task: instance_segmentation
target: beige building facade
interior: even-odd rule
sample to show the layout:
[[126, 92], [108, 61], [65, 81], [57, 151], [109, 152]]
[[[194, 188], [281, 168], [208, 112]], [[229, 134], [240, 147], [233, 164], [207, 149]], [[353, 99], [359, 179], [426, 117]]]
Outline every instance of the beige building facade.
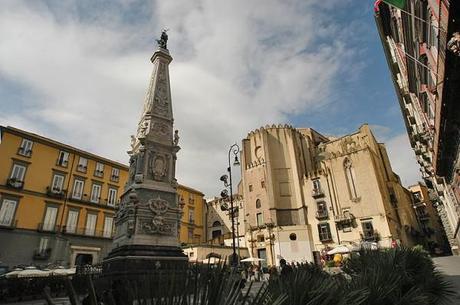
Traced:
[[409, 189], [412, 192], [414, 200], [414, 208], [419, 224], [421, 233], [424, 235], [425, 248], [430, 251], [431, 254], [437, 255], [450, 253], [450, 249], [447, 237], [440, 218], [437, 207], [440, 204], [436, 201], [430, 200], [428, 187], [421, 183], [410, 186]]
[[[227, 198], [220, 198], [216, 197], [208, 200], [206, 204], [207, 242], [210, 244], [219, 245], [232, 246], [233, 242], [232, 235], [232, 223], [230, 215], [230, 200]], [[235, 230], [235, 244], [239, 247], [246, 247], [245, 233], [246, 231], [244, 219], [245, 212], [244, 211], [243, 197], [239, 194], [235, 194], [233, 197], [233, 204], [236, 209], [234, 222]]]
[[268, 265], [276, 265], [281, 257], [291, 261], [313, 261], [314, 255], [327, 248], [342, 244], [360, 245], [364, 242], [373, 242], [382, 247], [389, 247], [398, 244], [409, 246], [415, 245], [417, 241], [418, 224], [412, 205], [412, 194], [401, 185], [399, 178], [392, 170], [384, 145], [376, 141], [367, 124], [360, 127], [357, 132], [338, 138], [328, 138], [309, 128], [297, 129], [287, 126], [266, 126], [250, 133], [243, 141], [242, 164], [242, 186], [247, 227], [246, 235], [251, 256], [265, 258]]

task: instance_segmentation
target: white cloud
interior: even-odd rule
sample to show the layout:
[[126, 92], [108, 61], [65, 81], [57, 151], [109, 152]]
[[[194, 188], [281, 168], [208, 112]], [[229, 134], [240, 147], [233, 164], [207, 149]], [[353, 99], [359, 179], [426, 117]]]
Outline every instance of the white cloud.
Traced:
[[[218, 194], [220, 186], [218, 179], [226, 168], [228, 146], [243, 139], [249, 131], [267, 123], [285, 123], [289, 114], [296, 114], [326, 105], [333, 89], [332, 84], [341, 71], [352, 64], [354, 50], [348, 46], [346, 40], [333, 33], [338, 28], [321, 18], [330, 7], [317, 4], [317, 1], [217, 1], [211, 0], [185, 1], [159, 1], [147, 6], [143, 1], [142, 11], [146, 20], [135, 15], [129, 16], [123, 12], [141, 4], [137, 1], [119, 1], [121, 9], [116, 9], [117, 3], [109, 7], [96, 7], [91, 0], [85, 8], [78, 2], [49, 6], [37, 1], [17, 1], [3, 2], [0, 16], [0, 75], [23, 86], [34, 97], [23, 101], [22, 111], [11, 116], [7, 110], [14, 107], [3, 99], [0, 103], [4, 114], [0, 115], [0, 124], [9, 124], [39, 133], [113, 159], [126, 163], [130, 134], [134, 133], [139, 117], [151, 67], [149, 60], [154, 48], [152, 36], [158, 35], [162, 27], [170, 27], [169, 48], [174, 59], [170, 67], [171, 81], [176, 127], [180, 129], [182, 149], [179, 153], [177, 177], [181, 183], [200, 189], [208, 196]], [[334, 9], [341, 5], [341, 1], [334, 1]]]
[[386, 142], [386, 146], [389, 156], [392, 168], [394, 172], [400, 176], [403, 185], [407, 187], [416, 183], [422, 179], [416, 159], [414, 152], [412, 151], [408, 137], [406, 133], [404, 133], [394, 137], [390, 139]]

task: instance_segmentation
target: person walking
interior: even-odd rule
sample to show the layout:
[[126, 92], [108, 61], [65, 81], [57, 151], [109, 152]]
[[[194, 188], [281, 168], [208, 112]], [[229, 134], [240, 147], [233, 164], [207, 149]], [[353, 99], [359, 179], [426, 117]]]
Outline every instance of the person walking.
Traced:
[[281, 273], [280, 271], [281, 278], [285, 278], [292, 274], [293, 272], [293, 271], [292, 267], [288, 265], [285, 259], [281, 259], [280, 261]]

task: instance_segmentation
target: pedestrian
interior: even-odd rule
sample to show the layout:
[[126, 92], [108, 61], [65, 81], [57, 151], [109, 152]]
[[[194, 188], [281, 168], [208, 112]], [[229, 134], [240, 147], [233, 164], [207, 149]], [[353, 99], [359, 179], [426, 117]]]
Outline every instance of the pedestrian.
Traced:
[[281, 259], [280, 261], [281, 273], [280, 271], [281, 278], [285, 278], [292, 274], [293, 272], [293, 271], [292, 267], [288, 265], [285, 259]]
[[258, 265], [256, 265], [254, 269], [255, 277], [255, 281], [259, 282], [260, 280], [260, 269]]

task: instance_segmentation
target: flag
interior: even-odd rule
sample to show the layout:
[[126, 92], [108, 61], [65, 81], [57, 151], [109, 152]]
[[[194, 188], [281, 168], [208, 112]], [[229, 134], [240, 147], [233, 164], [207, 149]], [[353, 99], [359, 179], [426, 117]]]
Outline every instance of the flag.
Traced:
[[400, 9], [404, 9], [406, 0], [384, 0], [382, 1], [390, 5]]

